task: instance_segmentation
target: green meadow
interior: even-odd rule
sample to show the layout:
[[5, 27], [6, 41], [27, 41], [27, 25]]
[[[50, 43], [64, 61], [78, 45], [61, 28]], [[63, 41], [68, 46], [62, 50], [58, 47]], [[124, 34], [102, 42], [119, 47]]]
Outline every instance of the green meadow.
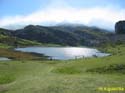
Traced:
[[[125, 45], [121, 44], [122, 45], [112, 46], [103, 47], [99, 50], [102, 50], [111, 54], [111, 56], [99, 58], [89, 58], [70, 60], [62, 60], [64, 61], [55, 60], [49, 61], [51, 60], [44, 60], [36, 59], [38, 60], [26, 59], [20, 60], [2, 61], [0, 63], [0, 93], [124, 93], [125, 91], [116, 90], [112, 91], [108, 90], [101, 90], [98, 88], [114, 88], [121, 87], [125, 88]], [[26, 56], [35, 57], [32, 55], [26, 54]]]

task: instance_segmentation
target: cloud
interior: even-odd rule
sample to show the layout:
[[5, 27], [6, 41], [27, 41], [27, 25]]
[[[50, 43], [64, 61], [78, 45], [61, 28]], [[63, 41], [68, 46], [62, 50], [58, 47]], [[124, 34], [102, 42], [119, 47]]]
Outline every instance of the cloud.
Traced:
[[[55, 4], [59, 6], [54, 7], [56, 6], [55, 5], [51, 3], [48, 8], [42, 9], [41, 9], [28, 15], [21, 15], [11, 16], [5, 17], [0, 19], [0, 27], [11, 27], [15, 25], [27, 25], [31, 24], [40, 25], [49, 25], [50, 23], [55, 24], [64, 22], [73, 23], [77, 23], [92, 26], [97, 26], [103, 28], [109, 29], [113, 29], [114, 27], [115, 22], [125, 19], [124, 13], [125, 15], [125, 10], [120, 9], [106, 8], [101, 7], [89, 8], [84, 8], [78, 9], [70, 7], [66, 4], [65, 3], [61, 3]], [[66, 7], [60, 7], [60, 4], [64, 4], [62, 5]], [[18, 27], [20, 26], [16, 26]]]

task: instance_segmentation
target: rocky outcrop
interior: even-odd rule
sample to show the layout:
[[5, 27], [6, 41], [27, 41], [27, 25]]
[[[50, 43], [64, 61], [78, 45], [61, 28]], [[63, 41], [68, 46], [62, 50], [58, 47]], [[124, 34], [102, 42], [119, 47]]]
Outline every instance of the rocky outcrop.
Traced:
[[120, 21], [116, 23], [115, 26], [115, 30], [116, 34], [125, 34], [125, 21]]

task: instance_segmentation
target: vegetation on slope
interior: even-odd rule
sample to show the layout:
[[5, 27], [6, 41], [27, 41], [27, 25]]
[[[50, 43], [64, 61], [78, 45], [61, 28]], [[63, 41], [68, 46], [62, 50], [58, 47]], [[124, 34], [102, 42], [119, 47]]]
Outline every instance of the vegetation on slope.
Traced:
[[40, 45], [40, 43], [34, 41], [24, 40], [26, 39], [21, 39], [14, 37], [2, 35], [0, 35], [0, 43], [4, 45], [13, 46], [17, 47], [21, 46], [19, 47], [24, 46], [29, 46]]
[[[61, 61], [46, 61], [42, 60], [34, 61], [24, 61], [26, 60], [20, 61], [0, 62], [0, 92], [3, 93], [61, 93], [84, 93], [82, 92], [89, 93], [99, 93], [103, 91], [98, 90], [99, 87], [105, 87], [109, 88], [114, 87], [124, 87], [125, 85], [125, 74], [124, 76], [125, 68], [125, 64], [124, 60], [125, 56], [125, 45], [117, 45], [114, 47], [110, 47], [112, 46], [105, 47], [106, 51], [110, 51], [110, 53], [114, 53], [115, 54], [107, 57], [97, 58], [90, 58], [73, 60]], [[105, 91], [103, 92], [108, 92], [109, 91]], [[116, 93], [119, 91], [115, 91]]]
[[[34, 41], [36, 41], [42, 43], [62, 45], [68, 46], [66, 45], [75, 46], [84, 45], [88, 46], [92, 45], [90, 46], [96, 45], [99, 41], [101, 39], [106, 39], [103, 36], [109, 33], [110, 33], [105, 30], [94, 27], [80, 26], [75, 25], [73, 26], [68, 25], [68, 26], [63, 25], [59, 26], [48, 27], [40, 26], [28, 25], [30, 26], [27, 26], [22, 29], [17, 30], [13, 31], [4, 29], [0, 29], [2, 31], [0, 32], [2, 35], [6, 35], [9, 36], [7, 35], [14, 37], [14, 39], [12, 40], [16, 41], [15, 40], [20, 38], [29, 40]], [[15, 42], [14, 41], [14, 45], [15, 43], [17, 44], [19, 43], [20, 45], [20, 42]]]
[[9, 49], [0, 48], [0, 57], [6, 57], [10, 59], [17, 60], [41, 60], [45, 59], [43, 60], [47, 59], [47, 57], [41, 54], [32, 53], [28, 53], [24, 52], [16, 51]]
[[35, 41], [25, 40], [27, 39], [21, 39], [17, 37], [15, 37], [12, 35], [12, 31], [7, 30], [3, 29], [0, 29], [0, 57], [6, 57], [10, 59], [17, 60], [34, 60], [38, 59], [36, 60], [40, 59], [38, 60], [43, 59], [41, 60], [45, 59], [43, 60], [47, 59], [47, 57], [41, 54], [40, 56], [40, 54], [32, 53], [28, 53], [16, 51], [14, 51], [14, 48], [19, 47], [35, 46], [57, 46], [59, 45], [49, 44], [45, 44], [39, 43]]

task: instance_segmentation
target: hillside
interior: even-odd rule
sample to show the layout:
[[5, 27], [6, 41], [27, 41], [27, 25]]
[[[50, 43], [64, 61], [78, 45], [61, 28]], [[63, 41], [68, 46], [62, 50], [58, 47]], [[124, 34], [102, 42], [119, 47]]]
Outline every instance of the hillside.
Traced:
[[106, 30], [105, 29], [101, 29], [96, 27], [90, 27], [82, 25], [72, 25], [66, 24], [64, 25], [50, 26], [48, 27], [36, 25], [29, 25], [23, 28], [24, 29], [12, 30], [0, 29], [0, 42], [1, 44], [5, 44], [13, 46], [26, 46], [39, 45], [52, 46], [50, 45], [58, 46], [56, 45], [67, 46], [89, 46], [93, 47], [94, 46], [98, 46], [106, 44], [113, 44], [121, 42], [124, 43], [125, 41], [125, 35], [117, 34], [114, 33]]
[[44, 43], [51, 43], [63, 45], [78, 46], [80, 45], [93, 46], [100, 43], [101, 41], [101, 40], [105, 39], [105, 35], [106, 35], [111, 32], [109, 32], [105, 30], [94, 27], [80, 26], [76, 26], [64, 25], [48, 27], [41, 26], [35, 25], [37, 26], [32, 25], [28, 25], [30, 26], [27, 26], [22, 29], [17, 30], [13, 32], [13, 35], [20, 38], [31, 40], [33, 40]]
[[43, 60], [47, 59], [47, 57], [41, 54], [42, 55], [34, 53], [29, 53], [21, 52], [13, 50], [13, 48], [18, 47], [34, 46], [42, 45], [44, 45], [35, 41], [31, 41], [29, 40], [23, 39], [16, 37], [13, 36], [13, 34], [12, 30], [9, 30], [3, 29], [1, 27], [0, 32], [0, 57], [6, 57], [13, 60], [34, 60], [38, 59], [41, 60], [45, 59]]
[[28, 46], [39, 45], [42, 44], [35, 41], [32, 41], [24, 39], [19, 38], [14, 36], [13, 33], [13, 31], [11, 30], [2, 29], [1, 27], [0, 32], [0, 48], [5, 47], [3, 48], [8, 47], [6, 48], [11, 47], [17, 47], [21, 46], [19, 47], [24, 46]]

